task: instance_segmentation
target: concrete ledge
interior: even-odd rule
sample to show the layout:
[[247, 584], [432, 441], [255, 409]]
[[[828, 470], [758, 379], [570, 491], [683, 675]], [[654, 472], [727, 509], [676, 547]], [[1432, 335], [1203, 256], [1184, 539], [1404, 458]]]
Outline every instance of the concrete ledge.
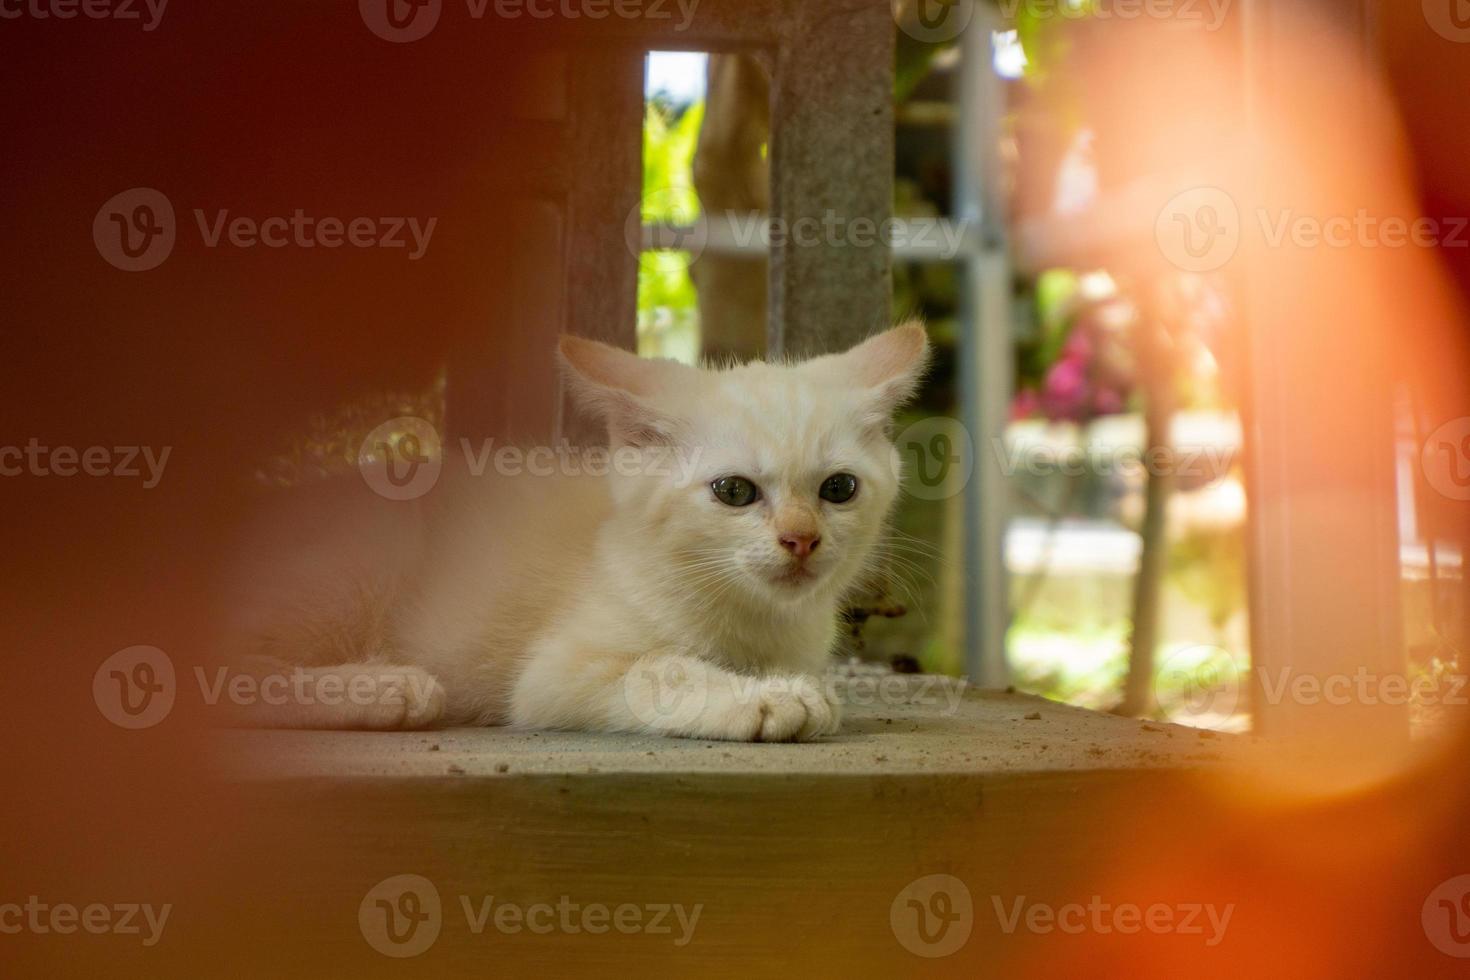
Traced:
[[386, 777], [418, 778], [439, 777], [493, 778], [520, 775], [619, 774], [682, 775], [702, 773], [741, 774], [881, 775], [1027, 773], [1207, 767], [1238, 755], [1249, 740], [1180, 726], [1123, 719], [1025, 695], [972, 689], [940, 676], [883, 674], [838, 680], [847, 705], [842, 733], [818, 742], [801, 744], [749, 744], [641, 736], [551, 732], [518, 732], [489, 728], [403, 733], [247, 731], [222, 732], [217, 747], [223, 773], [242, 779]]
[[[943, 687], [927, 677], [884, 674], [878, 689], [850, 678], [843, 734], [816, 743], [755, 745], [645, 737], [468, 729], [415, 733], [232, 731], [216, 733], [213, 767], [252, 828], [231, 838], [221, 892], [200, 903], [214, 914], [191, 923], [191, 941], [169, 951], [185, 969], [200, 949], [237, 948], [236, 972], [279, 976], [688, 975], [934, 976], [1025, 975], [1024, 964], [1050, 958], [1055, 937], [1002, 931], [989, 896], [1061, 903], [1095, 894], [1133, 896], [1132, 867], [1117, 865], [1134, 840], [1146, 839], [1163, 854], [1187, 849], [1220, 818], [1214, 775], [1254, 756], [1249, 739], [1118, 718], [1016, 694]], [[520, 905], [678, 903], [703, 910], [692, 940], [676, 946], [669, 936], [476, 930], [464, 910], [489, 898]], [[370, 946], [358, 913], [370, 890], [407, 873], [429, 881], [442, 902], [442, 932], [422, 957], [395, 960]], [[933, 960], [917, 938], [903, 891], [940, 874], [973, 900], [973, 934], [952, 954]]]

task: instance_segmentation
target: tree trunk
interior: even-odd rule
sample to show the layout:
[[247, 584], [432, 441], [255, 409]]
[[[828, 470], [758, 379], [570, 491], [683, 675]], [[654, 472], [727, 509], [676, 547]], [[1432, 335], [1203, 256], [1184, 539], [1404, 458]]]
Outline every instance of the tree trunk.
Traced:
[[1158, 321], [1144, 310], [1139, 322], [1137, 350], [1145, 397], [1145, 507], [1140, 531], [1141, 548], [1132, 601], [1129, 665], [1122, 701], [1115, 710], [1119, 714], [1138, 716], [1152, 713], [1156, 707], [1154, 692], [1155, 655], [1159, 640], [1162, 598], [1168, 548], [1167, 508], [1175, 480], [1169, 453], [1171, 446], [1171, 426], [1174, 413], [1174, 374], [1168, 353], [1168, 339]]
[[[769, 81], [762, 65], [749, 54], [712, 54], [709, 59], [705, 113], [692, 164], [694, 186], [707, 219], [731, 213], [745, 219], [756, 214], [764, 219], [769, 210], [769, 168], [760, 148], [769, 142]], [[767, 262], [756, 256], [719, 255], [707, 252], [691, 264], [690, 273], [697, 293], [702, 356], [715, 360], [759, 358], [766, 350]]]

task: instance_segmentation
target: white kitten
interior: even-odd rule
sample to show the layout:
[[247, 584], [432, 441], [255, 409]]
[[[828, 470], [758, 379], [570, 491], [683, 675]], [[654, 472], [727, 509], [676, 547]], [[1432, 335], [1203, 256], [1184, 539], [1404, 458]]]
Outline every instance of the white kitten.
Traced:
[[560, 349], [575, 401], [607, 422], [614, 463], [605, 475], [473, 476], [448, 451], [444, 475], [430, 495], [412, 502], [381, 500], [362, 487], [318, 487], [298, 493], [293, 517], [272, 525], [289, 543], [292, 561], [282, 569], [277, 542], [259, 540], [274, 561], [251, 577], [258, 595], [245, 626], [249, 654], [300, 665], [311, 692], [332, 684], [337, 698], [295, 694], [285, 704], [254, 706], [249, 722], [300, 727], [416, 728], [440, 723], [647, 732], [689, 737], [768, 741], [811, 738], [838, 729], [838, 709], [818, 682], [836, 638], [839, 601], [865, 569], [898, 491], [897, 456], [887, 434], [891, 412], [913, 392], [928, 353], [924, 329], [912, 323], [879, 335], [849, 351], [791, 366], [757, 363], [716, 371], [645, 359], [593, 342], [565, 337]]

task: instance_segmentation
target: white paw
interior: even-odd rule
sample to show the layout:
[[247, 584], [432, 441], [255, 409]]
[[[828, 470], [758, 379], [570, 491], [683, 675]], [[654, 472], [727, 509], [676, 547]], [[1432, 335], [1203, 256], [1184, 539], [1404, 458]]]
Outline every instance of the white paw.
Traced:
[[432, 675], [418, 667], [393, 667], [376, 674], [360, 675], [372, 678], [373, 683], [368, 713], [371, 727], [385, 729], [421, 729], [431, 726], [441, 718], [444, 712], [446, 699], [444, 688]]
[[840, 708], [815, 680], [798, 674], [762, 678], [742, 685], [736, 697], [737, 706], [730, 719], [731, 727], [725, 738], [764, 742], [805, 741], [836, 732], [840, 724]]
[[835, 701], [829, 700], [819, 684], [809, 678], [801, 676], [784, 676], [765, 679], [762, 683], [761, 700], [762, 721], [758, 741], [808, 740], [837, 730], [840, 714]]
[[[797, 674], [754, 677], [736, 674], [690, 657], [650, 659], [635, 665], [624, 678], [621, 705], [617, 710], [617, 727], [683, 737], [762, 742], [807, 740], [838, 731], [840, 707], [815, 678]], [[628, 722], [618, 717], [626, 709]]]

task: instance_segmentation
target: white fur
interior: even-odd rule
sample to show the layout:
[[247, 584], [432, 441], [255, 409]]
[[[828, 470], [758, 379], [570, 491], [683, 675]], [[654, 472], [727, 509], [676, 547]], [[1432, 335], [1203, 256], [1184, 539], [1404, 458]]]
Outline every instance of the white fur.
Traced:
[[[928, 350], [921, 326], [907, 324], [845, 353], [790, 366], [756, 363], [716, 371], [642, 359], [587, 341], [564, 340], [562, 354], [576, 399], [607, 420], [613, 449], [644, 464], [601, 476], [472, 476], [449, 446], [440, 484], [412, 503], [378, 499], [361, 484], [305, 489], [257, 543], [270, 557], [251, 574], [255, 592], [241, 636], [246, 653], [340, 675], [347, 668], [404, 679], [387, 686], [411, 701], [399, 711], [334, 710], [318, 704], [260, 715], [258, 722], [306, 727], [417, 727], [456, 724], [651, 732], [680, 736], [750, 740], [806, 739], [837, 730], [838, 712], [817, 683], [835, 640], [840, 599], [872, 562], [875, 544], [898, 492], [896, 457], [885, 428], [891, 411], [915, 386]], [[806, 579], [789, 585], [777, 579], [799, 563], [778, 541], [782, 531], [820, 535]], [[752, 479], [764, 498], [735, 509], [715, 499], [709, 483], [728, 474]], [[833, 505], [817, 496], [823, 480], [839, 471], [857, 475], [860, 488], [851, 502]]]

